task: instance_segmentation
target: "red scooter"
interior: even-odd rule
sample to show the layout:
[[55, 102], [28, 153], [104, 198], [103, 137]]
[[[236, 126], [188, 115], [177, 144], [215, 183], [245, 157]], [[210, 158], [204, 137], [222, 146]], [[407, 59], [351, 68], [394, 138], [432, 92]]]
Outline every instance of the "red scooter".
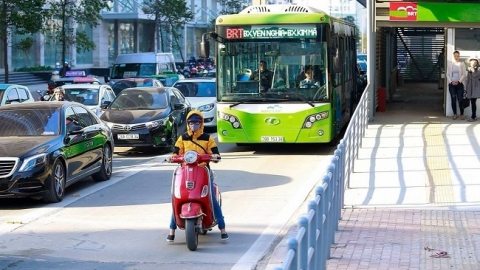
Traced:
[[171, 158], [171, 163], [179, 163], [184, 165], [177, 168], [173, 173], [172, 186], [172, 202], [174, 219], [178, 227], [185, 230], [187, 246], [190, 251], [195, 251], [198, 246], [198, 234], [204, 235], [217, 225], [213, 210], [212, 198], [211, 194], [212, 186], [221, 207], [221, 195], [217, 186], [210, 178], [210, 173], [208, 168], [204, 166], [199, 166], [200, 163], [213, 161], [218, 162], [221, 158], [216, 158], [209, 154], [199, 154], [194, 151], [188, 151], [183, 155], [176, 155]]

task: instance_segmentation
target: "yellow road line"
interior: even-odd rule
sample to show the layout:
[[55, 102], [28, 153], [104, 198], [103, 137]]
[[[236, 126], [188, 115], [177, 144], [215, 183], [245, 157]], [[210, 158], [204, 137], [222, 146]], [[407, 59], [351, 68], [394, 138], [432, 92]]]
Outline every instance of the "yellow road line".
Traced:
[[427, 197], [429, 203], [437, 205], [447, 205], [455, 202], [449, 162], [443, 133], [444, 129], [442, 124], [426, 124], [423, 129], [424, 149], [425, 158], [424, 160], [428, 176]]

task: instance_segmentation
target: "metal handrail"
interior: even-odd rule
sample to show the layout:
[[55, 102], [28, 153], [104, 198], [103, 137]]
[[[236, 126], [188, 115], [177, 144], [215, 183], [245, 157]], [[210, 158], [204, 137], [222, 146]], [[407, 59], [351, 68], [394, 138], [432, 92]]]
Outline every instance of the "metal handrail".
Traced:
[[354, 161], [358, 156], [358, 152], [368, 124], [369, 91], [372, 86], [369, 82], [361, 97], [358, 105], [352, 116], [343, 138], [338, 145], [330, 164], [322, 180], [322, 184], [316, 188], [315, 198], [309, 202], [307, 215], [300, 217], [298, 221], [298, 231], [295, 237], [291, 237], [287, 242], [288, 250], [281, 266], [273, 269], [276, 270], [322, 270], [326, 269], [327, 262], [331, 254], [330, 247], [335, 241], [335, 233], [338, 229], [338, 223], [341, 218], [341, 211], [344, 206], [344, 195], [345, 189], [349, 187], [350, 176], [354, 169]]

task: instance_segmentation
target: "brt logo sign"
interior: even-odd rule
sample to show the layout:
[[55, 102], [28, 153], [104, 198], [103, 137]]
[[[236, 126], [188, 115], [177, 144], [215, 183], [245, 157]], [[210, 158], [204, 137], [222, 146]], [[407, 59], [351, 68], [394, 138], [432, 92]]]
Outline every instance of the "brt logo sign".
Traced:
[[409, 2], [390, 2], [389, 12], [390, 18], [390, 20], [395, 21], [417, 21], [417, 3]]

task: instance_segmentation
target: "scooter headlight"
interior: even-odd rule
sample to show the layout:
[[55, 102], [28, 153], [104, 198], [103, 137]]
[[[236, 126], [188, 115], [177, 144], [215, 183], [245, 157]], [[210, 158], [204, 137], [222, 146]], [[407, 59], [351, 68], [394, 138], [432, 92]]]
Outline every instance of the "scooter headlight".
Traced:
[[197, 161], [198, 155], [195, 151], [187, 151], [184, 155], [184, 161], [189, 164], [194, 163]]

